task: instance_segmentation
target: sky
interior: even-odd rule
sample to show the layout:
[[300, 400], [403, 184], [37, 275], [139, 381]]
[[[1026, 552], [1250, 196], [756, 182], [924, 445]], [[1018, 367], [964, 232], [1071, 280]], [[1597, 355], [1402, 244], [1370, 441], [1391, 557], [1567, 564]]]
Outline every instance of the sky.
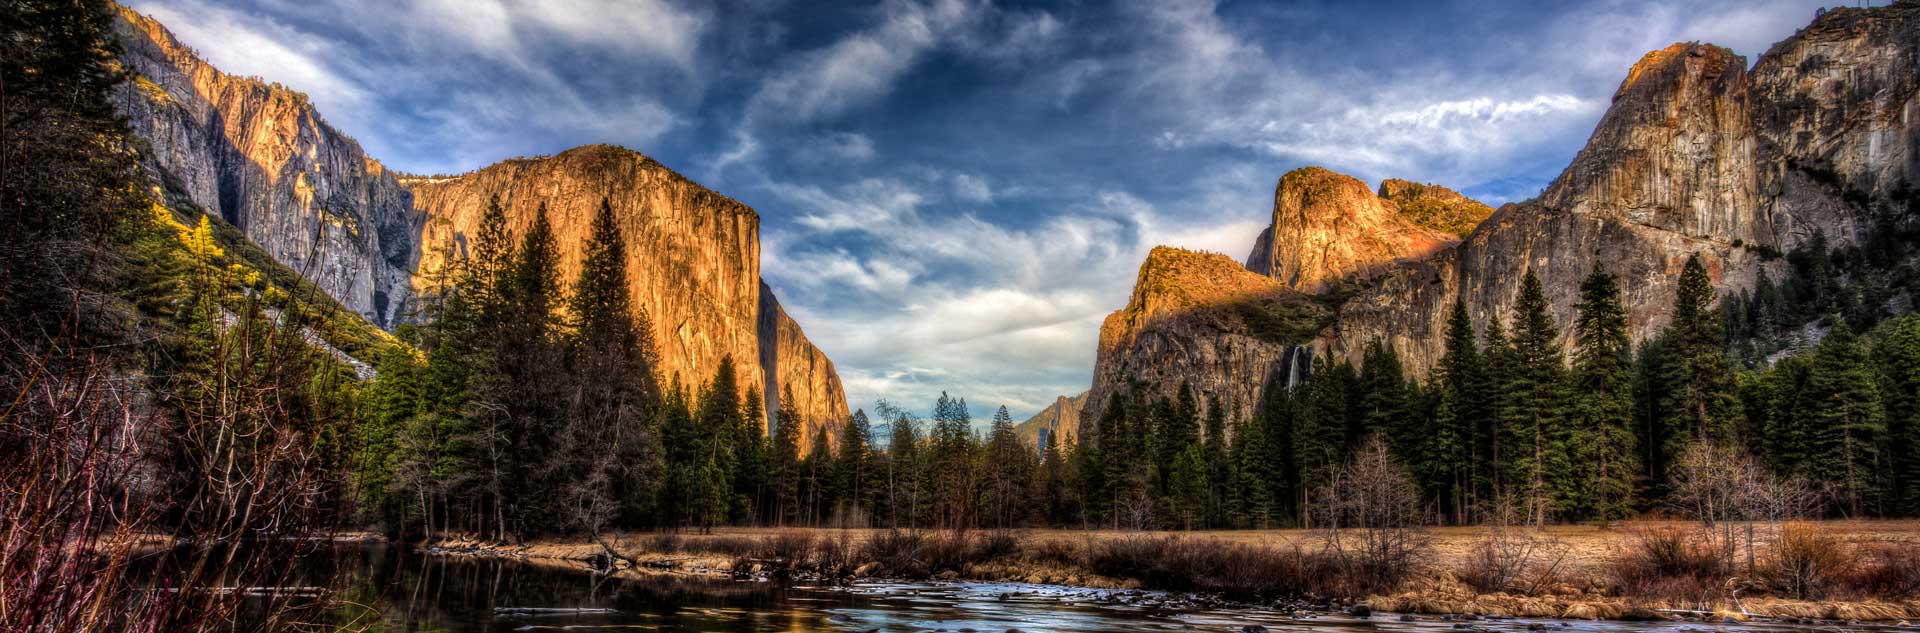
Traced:
[[1018, 420], [1089, 386], [1101, 319], [1125, 304], [1145, 252], [1162, 243], [1244, 258], [1271, 214], [1273, 185], [1289, 169], [1318, 164], [1376, 184], [1387, 176], [1440, 183], [1495, 205], [1536, 195], [1579, 151], [1631, 64], [1647, 51], [1695, 39], [1726, 46], [1752, 60], [1813, 18], [1818, 2], [1763, 0], [1352, 2], [886, 0], [881, 2], [617, 0], [131, 0], [225, 72], [263, 77], [307, 93], [327, 120], [392, 168], [419, 174], [459, 174], [514, 156], [546, 155], [588, 143], [623, 144], [757, 210], [762, 218], [762, 273], [789, 312], [836, 364], [853, 407], [870, 409], [878, 398], [925, 412], [942, 390], [967, 399], [976, 419], [1004, 404]]

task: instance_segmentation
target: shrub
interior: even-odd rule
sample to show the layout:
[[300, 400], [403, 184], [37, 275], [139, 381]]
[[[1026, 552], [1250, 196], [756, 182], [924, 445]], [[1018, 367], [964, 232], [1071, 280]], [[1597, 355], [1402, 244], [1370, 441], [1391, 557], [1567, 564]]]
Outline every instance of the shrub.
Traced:
[[1855, 548], [1811, 525], [1803, 524], [1788, 524], [1782, 532], [1779, 539], [1769, 550], [1758, 571], [1771, 588], [1786, 595], [1801, 599], [1816, 599], [1824, 597], [1859, 569], [1859, 554]]
[[800, 564], [809, 561], [814, 548], [815, 537], [809, 532], [793, 530], [779, 532], [764, 539], [761, 551], [765, 558], [783, 561], [790, 566]]
[[1019, 554], [1021, 550], [1021, 545], [1018, 539], [1009, 532], [1001, 531], [996, 531], [979, 540], [977, 556], [979, 561], [987, 561]]
[[947, 571], [960, 571], [970, 562], [978, 560], [978, 549], [974, 547], [974, 539], [970, 533], [958, 531], [954, 532], [937, 532], [924, 540], [921, 553], [924, 564], [929, 574]]
[[858, 551], [849, 533], [844, 530], [831, 537], [819, 539], [815, 547], [815, 555], [814, 564], [820, 573], [830, 576], [848, 576], [858, 564], [856, 557]]
[[680, 534], [673, 532], [666, 532], [652, 536], [650, 542], [650, 550], [656, 552], [664, 554], [678, 553], [682, 551], [686, 541]]
[[1065, 565], [1075, 565], [1083, 563], [1083, 556], [1080, 548], [1070, 541], [1063, 539], [1045, 539], [1026, 546], [1026, 553], [1034, 561], [1050, 562]]
[[1877, 544], [1867, 548], [1864, 564], [1859, 567], [1849, 583], [1855, 590], [1865, 595], [1888, 597], [1908, 597], [1920, 595], [1920, 542], [1901, 541]]
[[1469, 553], [1461, 579], [1482, 592], [1501, 592], [1534, 595], [1542, 588], [1557, 584], [1569, 549], [1563, 542], [1540, 537], [1534, 530], [1501, 526], [1493, 528], [1488, 537], [1476, 543]]
[[1619, 590], [1627, 595], [1658, 595], [1695, 594], [1713, 591], [1722, 566], [1713, 548], [1697, 531], [1674, 528], [1650, 528], [1634, 531], [1627, 543], [1610, 562], [1610, 571]]
[[705, 537], [685, 539], [682, 551], [711, 553], [710, 554], [736, 557], [757, 555], [763, 550], [763, 544], [759, 539], [741, 536], [707, 536]]
[[926, 539], [921, 533], [891, 529], [885, 532], [876, 533], [867, 540], [863, 547], [863, 558], [878, 563], [889, 574], [909, 578], [923, 578], [932, 574], [921, 555]]
[[1356, 587], [1327, 554], [1308, 554], [1297, 548], [1275, 548], [1224, 543], [1213, 540], [1185, 540], [1174, 537], [1135, 536], [1098, 542], [1090, 548], [1087, 558], [1090, 569], [1102, 575], [1139, 580], [1144, 585], [1155, 589], [1212, 592], [1245, 599], [1265, 599], [1277, 597], [1330, 596], [1352, 596]]

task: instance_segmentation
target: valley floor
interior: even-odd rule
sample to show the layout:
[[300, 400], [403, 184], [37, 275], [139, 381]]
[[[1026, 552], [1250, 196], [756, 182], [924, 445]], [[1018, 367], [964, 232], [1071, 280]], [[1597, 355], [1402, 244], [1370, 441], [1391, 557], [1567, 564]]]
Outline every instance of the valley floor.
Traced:
[[[1489, 531], [1482, 527], [1429, 528], [1419, 571], [1395, 592], [1345, 602], [1384, 612], [1575, 619], [1638, 619], [1907, 621], [1920, 619], [1920, 594], [1869, 595], [1837, 591], [1829, 600], [1795, 600], [1766, 594], [1753, 579], [1737, 576], [1716, 587], [1693, 585], [1653, 595], [1620, 595], [1612, 562], [1636, 547], [1636, 536], [1651, 531], [1696, 529], [1696, 524], [1674, 521], [1635, 521], [1604, 528], [1584, 525], [1552, 526], [1532, 538], [1546, 554], [1536, 557], [1536, 568], [1553, 570], [1548, 580], [1528, 579], [1528, 590], [1514, 593], [1482, 593], [1464, 581]], [[888, 537], [887, 529], [783, 528], [717, 528], [709, 532], [613, 534], [597, 542], [575, 537], [505, 545], [460, 538], [437, 539], [428, 549], [441, 553], [507, 556], [570, 568], [615, 566], [628, 576], [660, 574], [749, 575], [794, 570], [805, 575], [831, 566], [841, 571], [826, 574], [860, 578], [900, 576], [876, 560], [870, 542]], [[1246, 546], [1317, 552], [1323, 545], [1323, 532], [1307, 530], [1254, 530], [1157, 532], [1061, 529], [1021, 529], [1004, 532], [972, 531], [966, 539], [952, 539], [953, 532], [919, 531], [928, 541], [917, 551], [934, 552], [942, 539], [974, 543], [962, 563], [930, 564], [922, 573], [938, 580], [1007, 581], [1095, 588], [1160, 589], [1152, 578], [1102, 576], [1094, 571], [1088, 553], [1122, 540], [1163, 539], [1204, 548]], [[1920, 520], [1848, 520], [1818, 522], [1818, 530], [1863, 557], [1888, 547], [1920, 548]], [[1337, 606], [1340, 601], [1276, 603], [1277, 608]], [[1763, 525], [1757, 531], [1763, 556], [1775, 531]], [[985, 545], [990, 535], [1008, 535], [997, 548]]]

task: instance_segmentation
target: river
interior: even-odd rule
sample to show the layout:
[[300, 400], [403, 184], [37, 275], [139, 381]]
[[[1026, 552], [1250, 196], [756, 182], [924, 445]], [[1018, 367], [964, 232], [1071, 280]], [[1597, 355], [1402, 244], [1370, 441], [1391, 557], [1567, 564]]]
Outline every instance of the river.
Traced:
[[[1791, 625], [1488, 620], [1463, 623], [1423, 615], [1406, 622], [1396, 614], [1359, 618], [1342, 614], [1317, 614], [1300, 619], [1273, 610], [1170, 608], [1157, 604], [1166, 596], [1040, 585], [962, 582], [861, 582], [847, 588], [671, 575], [629, 581], [499, 558], [421, 554], [391, 547], [346, 548], [331, 566], [343, 574], [340, 597], [351, 604], [334, 613], [336, 623], [366, 625], [373, 630], [455, 632], [725, 631], [974, 632], [1239, 631], [1252, 626], [1274, 631], [1450, 631], [1471, 629], [1497, 631], [1772, 631], [1805, 630]], [[1822, 630], [1872, 630], [1889, 628], [1823, 626]]]

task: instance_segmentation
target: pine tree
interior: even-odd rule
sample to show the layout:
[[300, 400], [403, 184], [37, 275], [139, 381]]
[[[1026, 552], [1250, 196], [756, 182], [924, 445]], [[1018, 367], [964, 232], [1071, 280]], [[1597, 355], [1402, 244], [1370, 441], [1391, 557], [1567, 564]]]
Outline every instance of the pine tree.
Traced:
[[519, 533], [526, 534], [539, 527], [560, 523], [552, 497], [544, 492], [558, 488], [567, 463], [556, 458], [556, 440], [561, 434], [560, 394], [569, 377], [553, 368], [561, 366], [558, 262], [555, 240], [543, 206], [516, 251], [512, 265], [506, 276], [495, 361], [495, 376], [501, 379], [490, 388], [492, 408], [505, 414], [504, 438], [508, 463], [507, 507]]
[[1296, 491], [1299, 497], [1300, 527], [1315, 528], [1314, 515], [1316, 501], [1315, 494], [1323, 489], [1343, 460], [1350, 386], [1355, 380], [1351, 366], [1343, 360], [1337, 363], [1325, 358], [1315, 358], [1313, 371], [1305, 383], [1305, 395], [1296, 415], [1292, 439], [1292, 461], [1299, 473]]
[[887, 485], [887, 502], [890, 526], [895, 527], [920, 525], [926, 513], [927, 505], [924, 473], [926, 469], [918, 423], [911, 414], [901, 411], [882, 400], [877, 409], [884, 419], [890, 420], [889, 431]]
[[1104, 525], [1110, 516], [1109, 486], [1106, 480], [1106, 459], [1102, 444], [1109, 427], [1105, 425], [1114, 414], [1112, 407], [1118, 406], [1118, 397], [1111, 397], [1108, 402], [1108, 409], [1103, 409], [1101, 418], [1102, 426], [1094, 428], [1095, 436], [1081, 435], [1081, 441], [1074, 448], [1069, 460], [1069, 470], [1073, 472], [1076, 483], [1075, 496], [1078, 501], [1078, 517], [1084, 526]]
[[1667, 400], [1660, 405], [1668, 437], [1667, 453], [1677, 454], [1679, 445], [1694, 440], [1732, 441], [1738, 412], [1731, 364], [1723, 348], [1724, 336], [1719, 314], [1710, 306], [1715, 296], [1706, 270], [1697, 254], [1689, 257], [1679, 281], [1672, 320], [1664, 334], [1662, 365]]
[[1879, 509], [1880, 453], [1887, 427], [1872, 362], [1865, 347], [1841, 320], [1834, 327], [1815, 352], [1807, 383], [1808, 399], [1814, 423], [1811, 469], [1817, 480], [1831, 483], [1849, 515], [1858, 517]]
[[699, 524], [701, 517], [699, 513], [707, 502], [705, 496], [712, 483], [704, 475], [703, 469], [709, 456], [701, 429], [695, 420], [689, 398], [677, 379], [670, 383], [674, 386], [664, 393], [661, 406], [660, 431], [666, 465], [664, 483], [659, 489], [659, 499], [655, 506], [660, 514], [660, 523], [675, 527]]
[[[1229, 473], [1226, 412], [1218, 396], [1209, 399], [1204, 425], [1203, 462], [1206, 468], [1207, 506], [1205, 517], [1208, 527], [1219, 527], [1226, 525], [1226, 488], [1231, 485], [1227, 477]], [[1284, 386], [1279, 387], [1269, 384], [1268, 389], [1286, 390]]]
[[[503, 302], [509, 273], [516, 255], [504, 210], [497, 195], [490, 198], [475, 234], [471, 265], [466, 270], [472, 277], [471, 285], [475, 293], [476, 303], [484, 305]], [[497, 318], [505, 315], [489, 314], [485, 316]]]
[[1185, 529], [1194, 529], [1204, 521], [1209, 500], [1206, 460], [1203, 447], [1196, 443], [1188, 446], [1175, 461], [1169, 479], [1170, 494], [1175, 517], [1171, 522]]
[[1882, 394], [1885, 406], [1888, 443], [1885, 452], [1887, 459], [1887, 497], [1889, 513], [1906, 516], [1920, 514], [1920, 316], [1909, 315], [1886, 326], [1884, 334], [1875, 348], [1874, 358], [1878, 360]]
[[1422, 443], [1421, 457], [1416, 462], [1415, 474], [1423, 481], [1442, 481], [1442, 488], [1432, 492], [1448, 504], [1448, 515], [1457, 523], [1469, 522], [1470, 508], [1477, 502], [1472, 468], [1480, 461], [1477, 423], [1484, 415], [1479, 391], [1480, 356], [1471, 319], [1464, 302], [1456, 299], [1449, 315], [1444, 355], [1434, 371], [1433, 384], [1438, 391], [1434, 426]]
[[1477, 391], [1482, 399], [1481, 409], [1484, 415], [1476, 433], [1487, 457], [1478, 476], [1484, 491], [1479, 495], [1485, 504], [1500, 504], [1510, 499], [1513, 484], [1508, 480], [1509, 464], [1514, 448], [1506, 445], [1503, 437], [1510, 411], [1509, 394], [1514, 368], [1515, 353], [1501, 317], [1495, 316], [1488, 323], [1482, 348], [1482, 364]]
[[741, 397], [733, 358], [729, 355], [723, 357], [700, 399], [697, 412], [693, 415], [690, 444], [693, 454], [687, 456], [697, 470], [685, 493], [688, 497], [688, 518], [694, 525], [707, 528], [726, 522], [730, 511], [737, 511], [740, 503], [736, 498], [735, 475], [739, 465], [736, 443], [738, 430], [743, 427]]
[[1814, 355], [1804, 354], [1783, 359], [1745, 384], [1743, 399], [1748, 405], [1747, 412], [1759, 434], [1759, 446], [1766, 462], [1774, 471], [1783, 473], [1804, 472], [1810, 467], [1814, 451], [1813, 437], [1816, 426], [1814, 411], [1816, 407], [1809, 384]]
[[[873, 459], [871, 447], [871, 427], [869, 419], [863, 409], [858, 409], [846, 420], [838, 439], [838, 447], [835, 465], [837, 485], [842, 492], [843, 507], [837, 507], [836, 513], [851, 520], [857, 517], [863, 518], [874, 508], [869, 499], [871, 492], [871, 463]], [[847, 527], [867, 527], [862, 520], [861, 524]]]
[[773, 488], [771, 478], [775, 462], [774, 449], [764, 405], [764, 392], [753, 388], [740, 402], [740, 411], [730, 422], [730, 434], [729, 445], [732, 453], [730, 478], [733, 494], [730, 514], [735, 523], [750, 524], [774, 523], [780, 519], [771, 509]]
[[1236, 480], [1232, 486], [1231, 513], [1236, 516], [1235, 527], [1263, 529], [1274, 526], [1277, 501], [1272, 484], [1278, 477], [1275, 463], [1267, 458], [1273, 451], [1266, 426], [1252, 420], [1241, 422], [1235, 434], [1231, 450], [1233, 467], [1232, 474]]
[[806, 475], [803, 481], [803, 497], [807, 515], [804, 519], [807, 525], [817, 526], [825, 523], [827, 510], [834, 505], [840, 492], [833, 484], [832, 476], [834, 461], [831, 435], [826, 426], [822, 425], [811, 434], [812, 439], [802, 465]]
[[390, 534], [404, 534], [406, 521], [420, 518], [425, 504], [418, 501], [416, 495], [425, 491], [425, 486], [416, 487], [418, 473], [406, 467], [414, 456], [404, 440], [404, 430], [414, 417], [422, 413], [420, 367], [406, 346], [393, 346], [383, 353], [376, 377], [366, 394], [367, 412], [353, 430], [357, 450], [353, 465], [354, 485], [361, 509], [383, 523]]
[[1514, 333], [1511, 356], [1512, 363], [1503, 403], [1506, 408], [1501, 416], [1508, 445], [1514, 448], [1508, 461], [1513, 482], [1525, 503], [1534, 524], [1542, 526], [1555, 510], [1556, 500], [1565, 490], [1564, 430], [1565, 367], [1562, 349], [1557, 341], [1559, 333], [1538, 278], [1530, 271], [1523, 277], [1521, 294], [1514, 308]]
[[[594, 220], [568, 311], [573, 325], [567, 354], [572, 376], [564, 436], [569, 445], [563, 449], [573, 483], [567, 490], [578, 508], [587, 503], [632, 514], [644, 509], [644, 501], [651, 498], [660, 467], [657, 431], [653, 426], [657, 387], [652, 372], [654, 361], [645, 316], [634, 312], [627, 283], [626, 246], [610, 204], [604, 198]], [[589, 529], [595, 532], [601, 520], [595, 519]]]
[[1160, 489], [1156, 491], [1164, 494], [1174, 462], [1197, 440], [1200, 422], [1197, 401], [1191, 387], [1183, 382], [1173, 401], [1157, 400], [1153, 416], [1152, 441], [1154, 465], [1160, 475], [1155, 483]]
[[1047, 434], [1042, 450], [1038, 474], [1035, 478], [1035, 488], [1033, 497], [1038, 503], [1043, 521], [1047, 524], [1059, 526], [1068, 524], [1077, 515], [1077, 510], [1071, 502], [1073, 495], [1072, 484], [1068, 474], [1069, 456], [1060, 446], [1059, 439], [1056, 434]]
[[982, 471], [988, 474], [985, 489], [985, 518], [991, 526], [1002, 529], [1015, 527], [1027, 518], [1029, 505], [1026, 495], [1030, 480], [1034, 475], [1033, 455], [1015, 435], [1012, 420], [1005, 406], [997, 408], [991, 423], [983, 458]]
[[792, 405], [791, 393], [790, 389], [783, 392], [775, 423], [768, 476], [771, 497], [766, 507], [765, 520], [781, 525], [797, 523], [801, 515], [799, 491], [802, 474], [799, 453], [799, 446], [803, 432], [801, 421], [796, 409]]
[[1568, 456], [1574, 473], [1562, 499], [1581, 514], [1606, 522], [1625, 518], [1631, 512], [1634, 483], [1639, 467], [1633, 432], [1632, 359], [1627, 317], [1615, 277], [1597, 268], [1582, 282], [1576, 325], [1576, 345], [1572, 376], [1572, 409], [1566, 431]]
[[971, 418], [963, 399], [951, 398], [943, 391], [934, 408], [931, 438], [932, 458], [929, 475], [933, 492], [934, 514], [937, 525], [950, 528], [973, 527], [977, 515], [976, 500], [978, 481], [975, 456], [975, 438], [971, 428]]
[[1152, 468], [1148, 443], [1151, 420], [1146, 415], [1145, 407], [1139, 407], [1132, 398], [1116, 393], [1111, 396], [1098, 424], [1098, 443], [1103, 471], [1100, 477], [1106, 495], [1097, 501], [1109, 527], [1141, 527], [1151, 500], [1149, 480]]

